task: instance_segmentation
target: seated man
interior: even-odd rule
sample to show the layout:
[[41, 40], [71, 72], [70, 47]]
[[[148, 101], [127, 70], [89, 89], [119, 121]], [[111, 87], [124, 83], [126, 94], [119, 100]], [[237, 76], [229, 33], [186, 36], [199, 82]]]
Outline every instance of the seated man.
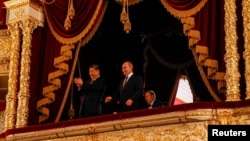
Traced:
[[145, 100], [148, 105], [149, 110], [150, 108], [159, 107], [163, 107], [164, 105], [162, 102], [156, 99], [156, 95], [154, 91], [150, 90], [147, 90], [144, 95]]

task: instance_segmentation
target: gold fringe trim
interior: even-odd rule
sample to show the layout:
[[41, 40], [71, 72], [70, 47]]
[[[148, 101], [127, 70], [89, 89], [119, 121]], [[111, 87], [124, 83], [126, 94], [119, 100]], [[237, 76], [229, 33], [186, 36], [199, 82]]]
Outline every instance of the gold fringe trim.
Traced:
[[196, 30], [190, 30], [187, 35], [188, 37], [192, 37], [193, 38], [189, 38], [189, 46], [191, 49], [194, 45], [198, 44], [197, 43], [200, 39], [200, 31]]
[[[43, 94], [45, 98], [42, 99], [37, 102], [37, 107], [38, 111], [42, 114], [39, 117], [39, 124], [49, 118], [49, 109], [43, 106], [53, 103], [55, 99], [55, 93], [53, 92], [61, 87], [61, 81], [59, 77], [67, 73], [69, 69], [68, 63], [64, 63], [66, 62], [70, 59], [72, 59], [72, 50], [75, 46], [73, 44], [69, 45], [68, 44], [61, 47], [61, 56], [58, 57], [54, 59], [54, 66], [59, 70], [57, 70], [53, 72], [48, 75], [48, 81], [51, 85], [47, 86], [43, 88]], [[99, 2], [98, 7], [93, 17], [90, 22], [87, 27], [88, 29], [83, 31], [82, 33], [88, 31], [90, 32], [86, 34], [83, 34], [87, 36], [78, 43], [78, 45], [76, 53], [77, 55], [75, 56], [74, 63], [75, 64], [75, 59], [78, 58], [78, 55], [80, 47], [86, 44], [93, 36], [97, 30], [101, 22], [105, 12], [101, 12], [101, 13], [100, 17], [96, 20], [97, 15], [100, 10], [100, 7], [102, 3]], [[71, 83], [68, 83], [64, 96], [63, 101], [61, 105], [55, 121], [59, 121], [60, 118], [67, 99], [70, 88]], [[75, 65], [73, 65], [70, 76], [70, 78], [69, 82], [73, 81], [73, 74], [75, 66]], [[109, 1], [105, 1], [104, 5], [103, 6], [103, 11], [106, 11], [107, 6]], [[92, 25], [95, 25], [91, 31], [89, 31]]]
[[205, 3], [206, 5], [207, 0], [201, 0], [201, 2], [195, 6], [196, 7], [183, 11], [182, 9], [181, 11], [174, 8], [165, 1], [167, 0], [161, 0], [161, 2], [163, 5], [167, 10], [169, 12], [174, 16], [179, 18], [188, 17], [195, 15], [198, 11], [200, 11], [201, 8], [204, 7]]
[[[201, 75], [202, 79], [203, 80], [205, 84], [208, 89], [208, 90], [213, 98], [216, 100], [214, 101], [221, 101], [221, 100], [214, 91], [210, 85], [209, 81], [208, 80], [202, 67], [198, 61], [196, 53], [193, 51], [193, 55], [195, 59], [197, 67]], [[217, 86], [220, 84], [221, 86], [222, 82], [219, 81], [218, 83], [219, 83]], [[218, 86], [217, 88], [219, 88]]]
[[[83, 31], [79, 34], [71, 38], [65, 38], [61, 36], [56, 32], [52, 26], [52, 20], [51, 22], [47, 16], [46, 17], [46, 18], [48, 22], [49, 27], [51, 31], [54, 36], [60, 43], [65, 44], [73, 44], [79, 41], [87, 35], [93, 27], [93, 24], [94, 26], [98, 17], [98, 15], [102, 7], [103, 1], [104, 0], [99, 0], [99, 2], [97, 6], [96, 10], [93, 15], [92, 18], [89, 23]], [[47, 15], [46, 8], [44, 8], [45, 10], [45, 15]]]
[[105, 2], [103, 6], [103, 12], [101, 12], [100, 17], [101, 18], [98, 18], [95, 22], [97, 23], [95, 25], [85, 38], [83, 38], [80, 42], [80, 46], [83, 46], [93, 37], [97, 30], [102, 20], [108, 4], [108, 1], [105, 0]]
[[[71, 88], [71, 83], [69, 83], [73, 81], [73, 77], [76, 65], [78, 58], [79, 52], [81, 47], [83, 46], [93, 37], [97, 30], [101, 22], [105, 12], [101, 12], [100, 19], [99, 17], [96, 21], [96, 26], [94, 26], [92, 30], [88, 33], [88, 35], [77, 44], [77, 48], [75, 54], [73, 63], [71, 72], [69, 80], [67, 86], [62, 103], [61, 104], [59, 111], [55, 120], [55, 122], [58, 122], [60, 119], [64, 108], [69, 94], [69, 92]], [[103, 11], [107, 11], [106, 10], [108, 4], [108, 1], [105, 1], [104, 5], [103, 6]], [[62, 51], [65, 49], [60, 50]]]
[[[189, 39], [189, 47], [192, 51], [195, 57], [196, 63], [198, 68], [205, 83], [211, 94], [215, 99], [215, 100], [220, 101], [220, 99], [215, 93], [210, 86], [209, 81], [206, 79], [216, 80], [217, 82], [217, 87], [218, 91], [224, 93], [225, 91], [226, 84], [225, 83], [225, 77], [224, 79], [225, 73], [223, 72], [217, 72], [218, 70], [218, 61], [216, 60], [208, 59], [209, 54], [209, 50], [207, 46], [205, 46], [197, 45], [197, 44], [200, 39], [200, 32], [196, 30], [190, 30], [191, 33], [187, 32]], [[207, 67], [207, 77], [204, 73], [204, 71], [201, 66], [203, 66]]]
[[49, 115], [49, 108], [45, 107], [45, 105], [48, 105], [54, 102], [55, 98], [55, 94], [54, 91], [59, 89], [61, 86], [61, 80], [58, 78], [63, 75], [64, 75], [68, 72], [69, 68], [67, 63], [64, 63], [68, 60], [72, 58], [72, 49], [74, 49], [74, 44], [70, 45], [65, 45], [61, 47], [61, 56], [58, 57], [54, 59], [54, 65], [57, 70], [53, 72], [48, 75], [48, 81], [50, 85], [43, 88], [43, 94], [44, 98], [43, 98], [37, 102], [37, 109], [41, 114], [39, 117], [39, 123], [40, 123], [48, 119]]
[[77, 46], [75, 54], [74, 59], [72, 66], [72, 67], [69, 79], [66, 90], [64, 96], [64, 97], [61, 104], [59, 111], [56, 117], [55, 122], [59, 122], [59, 121], [61, 117], [61, 115], [65, 106], [66, 102], [68, 98], [69, 92], [71, 88], [71, 83], [72, 85], [75, 69], [78, 59], [79, 53], [81, 46], [79, 42], [77, 45]]
[[[225, 73], [223, 72], [217, 72], [218, 70], [218, 61], [216, 60], [208, 59], [209, 55], [209, 51], [208, 47], [199, 45], [196, 44], [200, 41], [200, 31], [191, 29], [195, 26], [195, 18], [190, 16], [193, 15], [197, 12], [204, 6], [207, 1], [208, 0], [203, 0], [199, 5], [192, 9], [187, 11], [180, 11], [176, 10], [169, 5], [163, 0], [161, 0], [162, 3], [169, 12], [180, 19], [183, 25], [183, 32], [189, 39], [189, 47], [192, 51], [196, 62], [196, 64], [200, 72], [202, 78], [209, 91], [213, 97], [216, 101], [221, 101], [214, 91], [211, 87], [209, 82], [208, 79], [215, 80], [217, 81], [217, 88], [219, 92], [225, 92], [225, 88], [226, 86], [225, 81], [225, 77], [224, 79]], [[207, 67], [207, 77], [202, 67], [203, 66]], [[188, 13], [189, 14], [184, 14], [184, 13]], [[187, 12], [192, 12], [190, 13]]]
[[195, 53], [198, 54], [199, 52], [198, 62], [202, 65], [204, 65], [206, 60], [208, 57], [208, 48], [206, 46], [196, 45], [195, 49]]
[[195, 23], [195, 21], [193, 17], [184, 17], [186, 18], [181, 18], [181, 22], [183, 23], [183, 32], [186, 36], [190, 30], [194, 27]]
[[[125, 3], [126, 7], [128, 5], [129, 6], [134, 5], [144, 0], [128, 0], [128, 3]], [[124, 3], [124, 0], [116, 0], [117, 3], [122, 4]]]

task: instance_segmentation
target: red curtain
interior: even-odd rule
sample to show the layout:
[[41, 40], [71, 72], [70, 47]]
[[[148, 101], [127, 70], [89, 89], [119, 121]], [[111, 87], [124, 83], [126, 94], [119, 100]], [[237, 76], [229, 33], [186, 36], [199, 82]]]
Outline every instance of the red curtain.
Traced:
[[0, 0], [0, 29], [7, 29], [6, 22], [6, 9], [4, 3], [6, 0]]
[[[68, 12], [69, 0], [57, 0], [52, 4], [45, 4], [45, 7], [46, 15], [52, 29], [56, 35], [61, 36], [64, 38], [73, 38], [78, 35], [85, 30], [86, 30], [87, 26], [92, 22], [91, 19], [94, 14], [99, 3], [99, 1], [97, 0], [86, 1], [80, 0], [73, 0], [73, 4], [75, 11], [75, 15], [73, 19], [71, 21], [71, 28], [67, 31], [64, 27], [64, 22], [66, 18]], [[104, 11], [99, 11], [102, 12]]]
[[[199, 70], [202, 77], [209, 91], [216, 101], [225, 100], [225, 94], [224, 96], [225, 90], [225, 83], [223, 75], [225, 72], [224, 56], [225, 52], [225, 43], [224, 39], [225, 35], [224, 28], [224, 1], [212, 0], [184, 0], [186, 1], [178, 0], [161, 0], [166, 9], [172, 14], [181, 20], [186, 20], [188, 16], [194, 19], [194, 24], [189, 26], [192, 27], [188, 30], [196, 31], [186, 35], [189, 36], [189, 41], [196, 44], [189, 43], [190, 47], [193, 51], [194, 56], [199, 64], [196, 66], [203, 66]], [[193, 42], [193, 39], [199, 41]], [[191, 35], [195, 32], [195, 36]], [[219, 73], [221, 75], [215, 75]]]
[[[205, 6], [200, 12], [195, 15], [195, 25], [194, 29], [199, 30], [200, 32], [201, 40], [196, 44], [200, 45], [205, 46], [208, 48], [208, 58], [206, 59], [212, 60], [216, 60], [218, 63], [218, 72], [225, 72], [225, 64], [224, 60], [225, 48], [225, 42], [224, 37], [225, 39], [224, 22], [224, 1], [208, 0], [207, 4]], [[208, 65], [208, 66], [204, 67], [203, 68], [204, 74], [206, 74], [208, 77], [211, 86], [216, 94], [220, 100], [225, 100], [225, 98], [224, 91], [221, 92], [219, 88], [217, 86], [217, 80], [216, 82], [214, 78], [210, 79], [206, 67], [212, 67]], [[226, 88], [222, 88], [220, 89], [224, 89]]]
[[[37, 61], [32, 61], [31, 80], [31, 89], [30, 112], [29, 125], [38, 123], [38, 114], [33, 104], [31, 104], [44, 97], [41, 92], [44, 86], [48, 85], [48, 74], [56, 70], [54, 66], [54, 59], [60, 55], [60, 50], [63, 43], [73, 43], [78, 40], [79, 36], [83, 39], [92, 37], [88, 36], [94, 29], [94, 25], [89, 26], [91, 23], [98, 24], [97, 20], [92, 22], [91, 20], [98, 4], [99, 0], [86, 1], [78, 0], [73, 0], [76, 13], [75, 17], [71, 21], [71, 27], [69, 30], [65, 30], [64, 26], [64, 22], [66, 18], [68, 6], [68, 1], [62, 0], [56, 0], [53, 4], [45, 5], [46, 14], [49, 26], [46, 25], [43, 29], [38, 28], [34, 32], [32, 43], [32, 59]], [[198, 10], [193, 16], [195, 19], [195, 26], [191, 29], [200, 31], [200, 39], [197, 44], [205, 46], [209, 48], [209, 58], [218, 61], [219, 65], [218, 71], [225, 71], [223, 58], [224, 50], [224, 21], [223, 23], [224, 18], [223, 11], [224, 1], [212, 0], [208, 0], [202, 9]], [[54, 102], [45, 106], [50, 110], [48, 119], [44, 122], [54, 122], [59, 109], [62, 102], [69, 79], [69, 72], [67, 74], [61, 77], [61, 88], [56, 91], [55, 100]], [[166, 3], [173, 8], [182, 12], [188, 11], [198, 5], [203, 0], [162, 0], [162, 2]], [[219, 93], [217, 87], [217, 81], [209, 80], [210, 86], [218, 97]], [[105, 12], [104, 5], [103, 8], [99, 12], [97, 19], [101, 19], [102, 18], [101, 14]], [[72, 68], [72, 60], [68, 60], [69, 68]], [[205, 66], [200, 74], [207, 74]], [[76, 51], [73, 51], [73, 58]], [[39, 86], [36, 85], [38, 80], [39, 82]], [[42, 74], [38, 76], [34, 73]]]
[[[31, 52], [32, 52], [31, 60], [32, 60], [31, 64], [30, 79], [30, 93], [29, 114], [28, 125], [38, 124], [39, 114], [35, 106], [38, 100], [44, 97], [43, 94], [43, 87], [47, 85], [49, 85], [48, 82], [48, 75], [49, 73], [54, 71], [55, 67], [53, 66], [54, 62], [54, 58], [60, 55], [60, 47], [63, 45], [57, 41], [52, 34], [48, 28], [46, 24], [44, 28], [40, 27], [34, 30], [33, 35]], [[56, 93], [56, 99], [53, 104], [54, 105], [60, 105], [60, 104], [62, 100], [67, 82], [67, 80], [65, 79], [66, 80], [62, 80], [62, 87]], [[50, 114], [48, 121], [51, 122], [53, 121], [56, 115], [59, 108], [59, 106], [55, 106], [47, 105], [46, 104], [47, 108], [51, 109]], [[69, 77], [70, 76], [66, 75], [65, 78]]]
[[[50, 103], [46, 103], [40, 108], [38, 102], [42, 102], [51, 98], [44, 95], [44, 88], [51, 85], [48, 79], [52, 72], [54, 75], [58, 68], [55, 67], [56, 59], [61, 56], [62, 52], [62, 46], [66, 44], [78, 44], [84, 45], [92, 36], [98, 27], [101, 20], [106, 7], [107, 1], [93, 0], [90, 1], [74, 0], [75, 17], [71, 21], [71, 27], [68, 31], [64, 27], [64, 22], [66, 18], [68, 9], [68, 1], [62, 0], [57, 0], [51, 4], [44, 4], [46, 17], [46, 22], [44, 27], [39, 27], [33, 31], [32, 46], [31, 67], [30, 92], [31, 94], [29, 108], [29, 114], [28, 125], [32, 125], [40, 123], [55, 122], [56, 118], [61, 115], [59, 113], [61, 107], [64, 107], [63, 100], [65, 99], [67, 86], [70, 84], [70, 75], [73, 67], [73, 63], [75, 58], [76, 47], [70, 51], [72, 51], [72, 58], [64, 61], [63, 64], [67, 64], [70, 71], [59, 77], [60, 81], [60, 88], [52, 92], [55, 94], [54, 102], [52, 99]], [[49, 111], [46, 116], [45, 120], [40, 120], [40, 118], [44, 113], [35, 109], [37, 108], [45, 109], [45, 111]]]
[[167, 3], [173, 8], [177, 10], [188, 10], [198, 5], [201, 1], [202, 0], [165, 0], [166, 4]]

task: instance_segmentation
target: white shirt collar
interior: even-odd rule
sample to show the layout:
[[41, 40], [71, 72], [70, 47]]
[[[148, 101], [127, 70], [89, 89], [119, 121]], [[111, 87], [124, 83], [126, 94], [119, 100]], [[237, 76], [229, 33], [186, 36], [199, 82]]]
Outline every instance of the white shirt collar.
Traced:
[[132, 72], [127, 76], [128, 78], [129, 79], [133, 74], [133, 72]]
[[98, 77], [92, 79], [93, 81], [97, 80], [100, 76], [96, 76]]
[[150, 104], [150, 106], [153, 106], [153, 104], [155, 100], [153, 100]]

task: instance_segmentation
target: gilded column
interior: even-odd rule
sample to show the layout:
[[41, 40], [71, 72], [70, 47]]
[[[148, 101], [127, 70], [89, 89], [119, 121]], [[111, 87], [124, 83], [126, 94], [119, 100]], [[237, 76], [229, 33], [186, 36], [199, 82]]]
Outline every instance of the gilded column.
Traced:
[[15, 127], [16, 117], [17, 109], [16, 111], [17, 102], [18, 84], [19, 84], [18, 79], [19, 74], [19, 70], [20, 48], [20, 29], [18, 23], [14, 23], [9, 25], [8, 26], [11, 36], [12, 40], [12, 43], [10, 55], [9, 73], [8, 88], [8, 92], [6, 96], [6, 100], [5, 119], [4, 130], [12, 129]]
[[[11, 31], [13, 32], [12, 37], [13, 44], [12, 46], [10, 59], [9, 88], [8, 86], [9, 93], [7, 97], [7, 105], [6, 109], [7, 113], [5, 117], [5, 130], [10, 129], [16, 127], [22, 127], [27, 124], [28, 112], [28, 106], [30, 94], [29, 91], [29, 83], [30, 79], [29, 75], [30, 69], [30, 59], [31, 51], [30, 53], [31, 43], [30, 45], [31, 39], [31, 34], [36, 26], [43, 26], [45, 19], [43, 11], [43, 6], [41, 1], [33, 0], [12, 0], [4, 2], [6, 7], [8, 15], [6, 21], [8, 25], [16, 25]], [[20, 49], [21, 27], [23, 32], [22, 35], [22, 51]], [[20, 61], [20, 52], [22, 53], [21, 60], [21, 67], [18, 61]]]
[[37, 27], [37, 23], [34, 20], [30, 19], [26, 19], [21, 22], [20, 26], [23, 32], [23, 37], [22, 52], [21, 56], [22, 56], [21, 60], [20, 77], [20, 89], [18, 94], [18, 98], [17, 115], [16, 128], [23, 127], [27, 125], [29, 109], [28, 109], [30, 94], [29, 90], [30, 86], [29, 87], [30, 79], [30, 70], [31, 58], [30, 60], [31, 54], [31, 44], [32, 34], [33, 30]]
[[236, 101], [240, 100], [240, 94], [239, 83], [240, 77], [239, 68], [239, 57], [237, 45], [237, 39], [238, 41], [236, 26], [237, 17], [236, 14], [236, 1], [234, 0], [225, 0], [224, 8], [225, 12], [225, 26], [224, 24], [225, 32], [225, 48], [226, 52], [224, 58], [226, 65], [226, 75], [225, 75], [227, 91], [226, 89], [226, 101]]
[[242, 7], [243, 25], [244, 29], [243, 33], [244, 37], [244, 46], [245, 50], [243, 54], [243, 56], [245, 60], [245, 72], [246, 88], [246, 99], [250, 99], [250, 29], [248, 28], [250, 25], [250, 17], [249, 13], [250, 1], [248, 0], [243, 0], [242, 3]]

